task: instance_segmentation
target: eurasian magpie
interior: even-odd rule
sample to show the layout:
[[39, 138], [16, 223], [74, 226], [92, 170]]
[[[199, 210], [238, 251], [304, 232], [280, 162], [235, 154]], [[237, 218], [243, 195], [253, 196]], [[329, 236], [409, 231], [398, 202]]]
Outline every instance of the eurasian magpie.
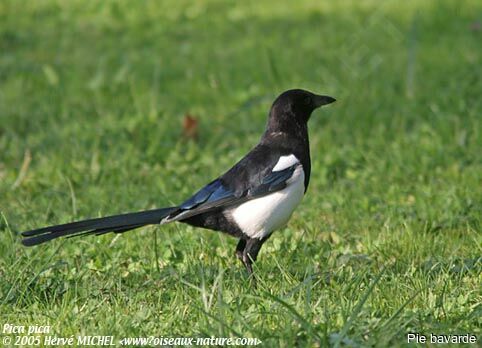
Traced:
[[249, 274], [253, 273], [252, 266], [263, 244], [273, 232], [286, 224], [303, 197], [308, 187], [311, 168], [307, 123], [313, 111], [317, 108], [335, 101], [332, 97], [314, 94], [305, 90], [293, 89], [284, 92], [276, 98], [271, 107], [265, 132], [256, 146], [234, 166], [222, 175], [205, 186], [191, 197], [178, 206], [85, 220], [31, 230], [22, 233], [24, 246], [31, 246], [43, 243], [59, 237], [95, 234], [100, 235], [110, 232], [121, 233], [150, 224], [164, 224], [177, 221], [194, 226], [227, 233], [239, 239], [236, 249], [236, 255], [244, 264]]

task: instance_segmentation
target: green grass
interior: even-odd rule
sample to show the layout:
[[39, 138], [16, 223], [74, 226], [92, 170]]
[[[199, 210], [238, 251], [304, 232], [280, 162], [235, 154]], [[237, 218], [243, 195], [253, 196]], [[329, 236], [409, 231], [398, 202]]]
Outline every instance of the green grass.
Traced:
[[[477, 1], [346, 1], [342, 2], [216, 1], [119, 2], [109, 1], [10, 1], [0, 2], [0, 327], [5, 323], [51, 325], [56, 336], [84, 335], [145, 336], [242, 336], [259, 338], [265, 346], [405, 346], [407, 333], [471, 333], [480, 335], [482, 323], [481, 273], [482, 269], [482, 101], [482, 4]], [[236, 240], [227, 236], [178, 224], [146, 228], [122, 235], [60, 240], [30, 250], [21, 246], [19, 233], [28, 229], [85, 218], [176, 204], [231, 166], [259, 140], [271, 101], [278, 93], [296, 86], [337, 97], [337, 104], [315, 112], [310, 123], [312, 174], [307, 196], [285, 229], [277, 232], [263, 248], [255, 270], [260, 280], [257, 288], [250, 287], [243, 267], [233, 256]], [[182, 117], [189, 112], [200, 120], [199, 141], [182, 139]]]

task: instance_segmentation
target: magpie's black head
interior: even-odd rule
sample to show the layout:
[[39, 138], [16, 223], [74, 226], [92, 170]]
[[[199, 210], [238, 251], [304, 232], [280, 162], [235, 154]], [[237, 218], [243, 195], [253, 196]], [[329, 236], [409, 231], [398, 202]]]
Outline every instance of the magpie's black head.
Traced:
[[300, 121], [307, 122], [310, 117], [312, 112], [317, 108], [334, 102], [336, 99], [328, 96], [318, 95], [302, 89], [293, 89], [284, 92], [277, 97], [272, 106], [272, 112], [279, 113], [290, 113]]
[[284, 92], [278, 96], [272, 105], [268, 124], [268, 128], [271, 128], [271, 131], [285, 129], [295, 126], [305, 126], [313, 111], [319, 107], [332, 103], [337, 100], [331, 97], [322, 95], [317, 95], [308, 91], [300, 89], [293, 89]]

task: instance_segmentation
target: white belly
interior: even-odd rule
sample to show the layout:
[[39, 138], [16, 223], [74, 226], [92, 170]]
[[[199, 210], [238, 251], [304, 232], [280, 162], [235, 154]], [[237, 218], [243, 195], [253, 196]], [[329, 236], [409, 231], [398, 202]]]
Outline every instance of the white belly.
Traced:
[[292, 177], [287, 181], [287, 185], [284, 189], [244, 203], [232, 209], [228, 213], [244, 233], [249, 237], [261, 239], [275, 230], [284, 226], [289, 220], [293, 212], [302, 200], [304, 193], [304, 172], [300, 164], [295, 170]]

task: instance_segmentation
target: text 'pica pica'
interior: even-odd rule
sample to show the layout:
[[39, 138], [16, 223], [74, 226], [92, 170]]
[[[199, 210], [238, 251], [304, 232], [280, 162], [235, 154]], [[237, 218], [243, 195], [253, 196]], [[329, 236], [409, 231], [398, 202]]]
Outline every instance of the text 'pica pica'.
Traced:
[[332, 103], [336, 100], [330, 96], [317, 95], [301, 89], [293, 89], [282, 93], [272, 104], [266, 129], [259, 143], [243, 158], [228, 171], [208, 184], [184, 202], [178, 206], [86, 220], [32, 230], [21, 233], [25, 237], [22, 242], [26, 246], [37, 245], [59, 237], [93, 234], [100, 235], [110, 232], [121, 233], [150, 224], [164, 224], [172, 222], [180, 222], [200, 227], [227, 233], [239, 239], [236, 249], [236, 255], [244, 264], [249, 274], [252, 274], [252, 264], [256, 259], [261, 247], [273, 232], [286, 224], [305, 193], [309, 183], [311, 166], [307, 123], [313, 111], [320, 106]]

